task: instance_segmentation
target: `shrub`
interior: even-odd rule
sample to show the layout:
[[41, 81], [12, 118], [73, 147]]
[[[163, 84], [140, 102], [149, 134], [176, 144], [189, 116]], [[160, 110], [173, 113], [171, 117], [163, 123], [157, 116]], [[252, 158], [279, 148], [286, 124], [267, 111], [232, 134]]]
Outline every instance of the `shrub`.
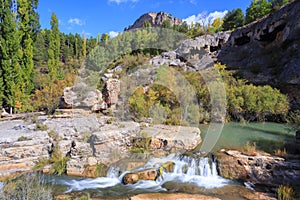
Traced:
[[42, 122], [37, 122], [36, 124], [35, 131], [47, 131], [48, 130], [48, 126], [41, 123]]
[[53, 198], [52, 196], [52, 192], [51, 188], [45, 185], [40, 175], [32, 173], [30, 173], [8, 182], [4, 185], [2, 197], [1, 199], [6, 200], [18, 200], [29, 199], [36, 200], [34, 199], [44, 200], [48, 200]]
[[53, 174], [62, 175], [64, 172], [65, 174], [66, 168], [67, 162], [68, 162], [70, 158], [63, 155], [61, 151], [57, 145], [55, 146], [50, 159], [50, 163], [52, 164], [51, 171]]
[[280, 185], [277, 189], [277, 194], [278, 200], [292, 200], [293, 198], [293, 189], [289, 186], [284, 185]]
[[30, 140], [32, 139], [25, 136], [22, 136], [18, 138], [18, 141], [25, 141]]

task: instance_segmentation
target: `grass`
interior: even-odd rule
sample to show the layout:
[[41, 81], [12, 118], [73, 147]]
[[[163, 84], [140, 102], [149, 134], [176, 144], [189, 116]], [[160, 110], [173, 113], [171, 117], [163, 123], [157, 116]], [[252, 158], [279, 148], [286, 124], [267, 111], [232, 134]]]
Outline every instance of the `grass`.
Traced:
[[250, 156], [255, 156], [257, 151], [256, 147], [256, 143], [254, 141], [253, 144], [250, 144], [250, 143], [248, 140], [243, 147], [242, 151], [244, 151], [242, 152]]
[[282, 156], [283, 157], [288, 155], [285, 147], [283, 150], [279, 149], [275, 150], [275, 155], [280, 156]]
[[30, 174], [23, 175], [13, 180], [6, 182], [6, 183], [3, 189], [1, 199], [4, 200], [9, 200], [14, 199], [19, 200], [28, 199], [32, 200], [36, 199], [43, 200], [48, 200], [53, 198], [52, 193], [52, 189], [44, 184], [42, 177], [40, 175], [33, 173], [28, 173]]
[[27, 141], [32, 139], [25, 136], [22, 136], [18, 138], [18, 141]]
[[294, 193], [292, 188], [290, 186], [284, 185], [280, 185], [277, 189], [277, 196], [278, 200], [292, 200], [293, 198], [293, 193]]
[[35, 131], [47, 131], [49, 129], [47, 125], [42, 124], [41, 122], [37, 122], [36, 124]]
[[51, 171], [54, 174], [61, 175], [66, 172], [67, 162], [68, 162], [70, 158], [63, 155], [61, 151], [57, 145], [56, 145], [52, 153], [52, 157], [50, 159], [50, 163], [52, 164]]

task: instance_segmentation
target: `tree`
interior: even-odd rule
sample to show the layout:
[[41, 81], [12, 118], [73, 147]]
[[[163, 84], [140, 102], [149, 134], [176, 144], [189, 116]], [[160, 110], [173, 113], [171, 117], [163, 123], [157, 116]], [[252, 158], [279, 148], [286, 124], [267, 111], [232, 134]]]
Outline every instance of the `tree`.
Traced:
[[147, 20], [145, 22], [144, 20], [143, 28], [151, 28], [152, 27], [151, 23]]
[[166, 19], [168, 20], [164, 20], [162, 23], [161, 27], [164, 28], [171, 29], [172, 28], [170, 20]]
[[47, 62], [48, 55], [47, 54], [47, 47], [46, 36], [46, 32], [47, 31], [43, 30], [38, 33], [35, 41], [34, 44], [33, 52], [34, 52], [33, 60], [34, 60], [36, 66], [39, 67], [43, 64]]
[[223, 20], [222, 30], [223, 29], [225, 31], [229, 30], [233, 30], [239, 27], [243, 26], [244, 22], [244, 16], [243, 12], [239, 7], [238, 9], [234, 9], [228, 12], [225, 16]]
[[250, 5], [246, 10], [246, 16], [245, 20], [246, 24], [250, 23], [270, 13], [270, 12], [272, 8], [270, 7], [272, 7], [271, 3], [266, 0], [252, 0], [251, 4]]
[[87, 54], [87, 40], [85, 34], [83, 36], [83, 40], [82, 53], [83, 59], [85, 59]]
[[223, 22], [224, 21], [220, 18], [215, 18], [212, 24], [212, 29], [211, 27], [212, 31], [213, 32], [219, 32], [221, 29]]
[[[33, 75], [34, 77], [33, 71], [34, 67], [33, 56], [33, 42], [31, 33], [33, 32], [33, 28], [31, 26], [32, 22], [30, 20], [34, 18], [29, 15], [31, 15], [30, 11], [32, 10], [32, 6], [30, 1], [28, 0], [18, 0], [18, 26], [20, 34], [21, 39], [20, 43], [22, 48], [22, 53], [23, 51], [21, 64], [22, 70], [22, 82], [23, 86], [20, 88], [23, 90], [22, 93], [29, 95], [32, 91], [34, 87], [33, 80]], [[29, 96], [28, 95], [27, 101], [29, 100]]]
[[4, 97], [0, 101], [4, 100], [4, 106], [15, 107], [17, 99], [15, 94], [19, 91], [21, 82], [21, 73], [22, 71], [19, 62], [22, 56], [22, 52], [19, 40], [19, 33], [16, 28], [17, 21], [16, 20], [16, 13], [12, 13], [10, 9], [11, 7], [11, 1], [7, 0], [3, 0], [1, 5], [0, 12], [0, 20], [1, 24], [0, 29], [0, 56], [1, 78], [0, 83], [2, 85], [0, 96]]
[[289, 2], [291, 2], [291, 0], [269, 0], [269, 1], [271, 4], [272, 5], [272, 9], [276, 9], [275, 10], [288, 3]]
[[52, 13], [51, 20], [50, 25], [51, 23], [51, 31], [49, 40], [48, 59], [48, 63], [49, 77], [51, 81], [55, 81], [57, 77], [56, 78], [59, 65], [60, 47], [60, 38], [58, 26], [58, 20], [55, 14], [56, 13]]
[[108, 34], [109, 33], [104, 33], [106, 34], [102, 34], [101, 39], [102, 44], [105, 44], [105, 46], [108, 42], [110, 38]]

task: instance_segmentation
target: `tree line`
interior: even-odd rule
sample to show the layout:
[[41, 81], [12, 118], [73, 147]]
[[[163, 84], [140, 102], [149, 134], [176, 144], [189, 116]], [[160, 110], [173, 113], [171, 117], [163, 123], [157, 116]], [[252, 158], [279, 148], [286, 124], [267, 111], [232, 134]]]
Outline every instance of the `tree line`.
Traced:
[[246, 14], [243, 13], [242, 9], [238, 8], [232, 10], [227, 13], [223, 19], [222, 30], [225, 31], [229, 30], [233, 30], [244, 25], [252, 22], [274, 11], [279, 9], [282, 6], [294, 0], [252, 0], [251, 4], [249, 6], [246, 10]]
[[[88, 38], [84, 35], [74, 34], [67, 34], [60, 32], [58, 25], [58, 20], [56, 14], [52, 13], [50, 24], [52, 28], [49, 30], [40, 28], [39, 15], [37, 11], [39, 0], [2, 0], [0, 6], [0, 106], [7, 109], [11, 108], [12, 112], [21, 112], [44, 109], [49, 110], [49, 105], [56, 101], [54, 98], [58, 98], [58, 94], [62, 92], [64, 86], [71, 84], [77, 70], [81, 65], [87, 54], [97, 45], [102, 44], [109, 39], [108, 34], [98, 35], [96, 39], [92, 37]], [[44, 103], [40, 102], [44, 93], [48, 102]]]

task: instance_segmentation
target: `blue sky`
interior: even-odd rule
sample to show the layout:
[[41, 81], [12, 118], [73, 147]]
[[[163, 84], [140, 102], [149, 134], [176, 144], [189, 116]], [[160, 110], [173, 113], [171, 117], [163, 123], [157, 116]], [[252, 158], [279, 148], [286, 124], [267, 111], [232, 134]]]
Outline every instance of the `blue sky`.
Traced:
[[135, 20], [143, 14], [149, 12], [155, 12], [164, 11], [171, 14], [176, 17], [190, 21], [197, 21], [200, 15], [204, 13], [208, 14], [213, 13], [217, 16], [227, 10], [231, 10], [235, 8], [240, 8], [245, 11], [245, 10], [250, 4], [251, 0], [227, 0], [225, 1], [219, 0], [141, 0], [78, 0], [40, 0], [38, 11], [40, 15], [40, 21], [42, 28], [50, 28], [50, 20], [52, 12], [55, 12], [59, 20], [59, 28], [62, 32], [69, 33], [77, 33], [95, 37], [99, 33], [111, 33], [112, 35], [116, 32], [122, 32], [124, 28], [134, 23]]

